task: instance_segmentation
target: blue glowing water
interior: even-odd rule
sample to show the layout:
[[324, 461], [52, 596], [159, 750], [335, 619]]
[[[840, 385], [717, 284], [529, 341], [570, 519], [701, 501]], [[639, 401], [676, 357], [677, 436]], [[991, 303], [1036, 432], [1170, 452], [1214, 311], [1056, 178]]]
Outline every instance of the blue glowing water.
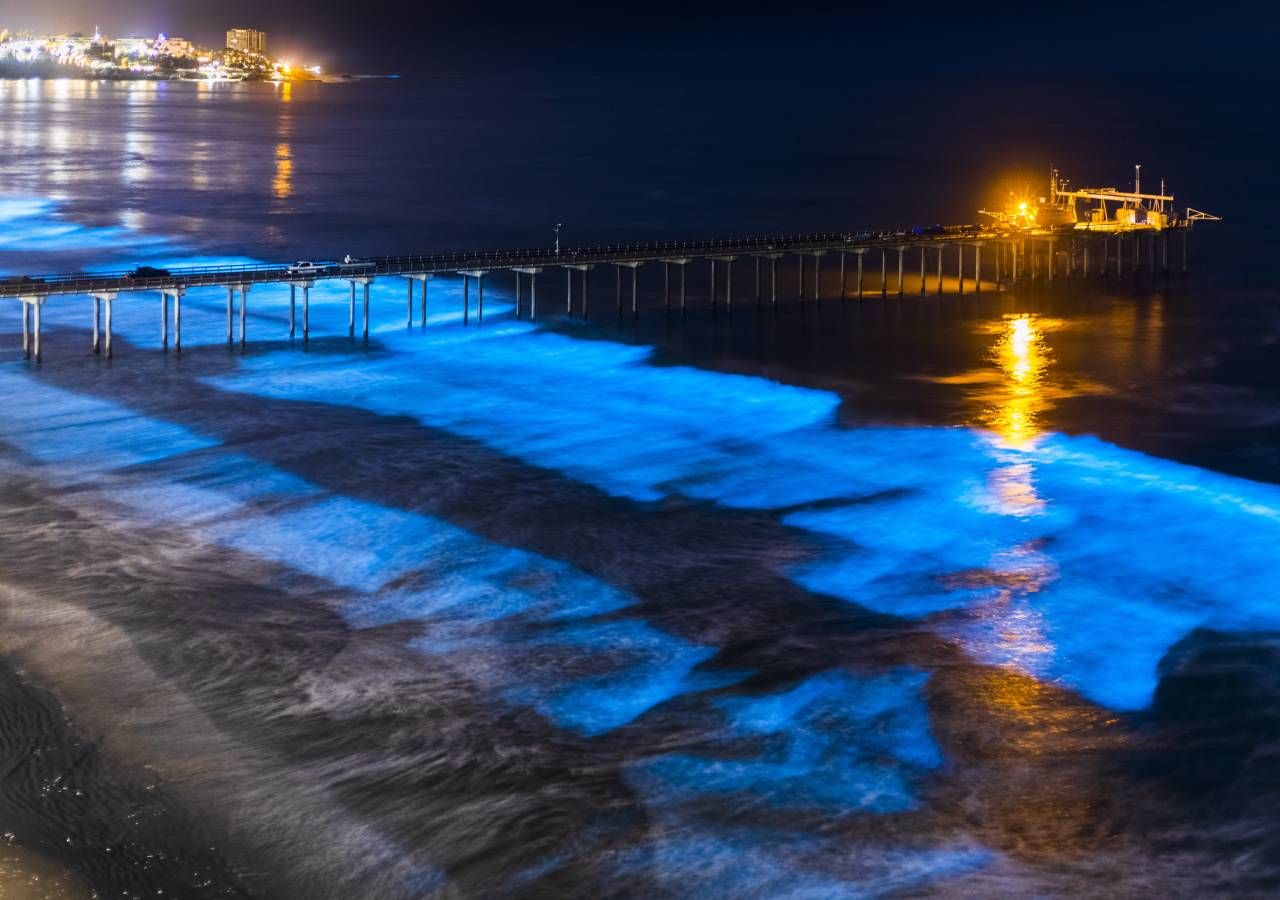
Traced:
[[[1158, 694], [1185, 643], [1202, 629], [1244, 634], [1280, 630], [1280, 488], [1048, 426], [1011, 435], [989, 417], [886, 416], [828, 360], [822, 378], [772, 363], [764, 320], [744, 327], [759, 343], [708, 359], [656, 331], [623, 332], [558, 316], [564, 295], [540, 282], [541, 321], [516, 320], [508, 281], [489, 279], [482, 326], [474, 290], [467, 325], [459, 280], [431, 283], [428, 322], [407, 324], [405, 283], [386, 279], [373, 285], [370, 342], [347, 341], [349, 287], [325, 282], [311, 291], [311, 345], [287, 338], [289, 288], [258, 286], [247, 299], [248, 353], [226, 352], [226, 292], [195, 288], [183, 299], [183, 357], [161, 356], [160, 298], [124, 296], [114, 306], [115, 360], [88, 356], [89, 300], [54, 300], [45, 308], [46, 362], [39, 369], [16, 358], [16, 309], [0, 310], [0, 477], [130, 548], [80, 566], [17, 550], [14, 571], [52, 600], [77, 602], [109, 624], [70, 639], [92, 648], [120, 639], [120, 659], [134, 646], [183, 700], [155, 713], [153, 761], [208, 809], [264, 811], [252, 838], [298, 877], [296, 896], [349, 895], [353, 884], [384, 895], [567, 893], [564, 884], [635, 896], [860, 897], [996, 886], [1047, 894], [1025, 832], [1047, 831], [1113, 784], [1087, 768], [1066, 801], [1041, 782], [1054, 816], [1029, 822], [1007, 812], [1028, 789], [1017, 768], [1075, 756], [1076, 722], [1095, 714], [1111, 724], [1158, 715]], [[46, 196], [0, 197], [0, 272], [25, 271], [31, 261], [93, 270], [257, 260], [146, 222], [81, 219]], [[1012, 298], [945, 333], [981, 345], [960, 384], [1001, 384], [987, 344], [1014, 320], [1036, 321], [1034, 303]], [[93, 699], [104, 720], [130, 722], [138, 699], [105, 673]], [[892, 340], [896, 323], [844, 316], [829, 328]], [[209, 771], [235, 770], [244, 783], [210, 802]], [[979, 697], [993, 725], [951, 705], [958, 692]], [[3, 520], [0, 535], [19, 549], [40, 536]], [[48, 516], [55, 546], [82, 547], [57, 516]], [[1016, 390], [982, 402], [1025, 418]], [[955, 687], [984, 676], [998, 685], [991, 695]], [[1097, 852], [1067, 840], [1058, 863]], [[928, 365], [912, 383], [946, 384]], [[1031, 693], [1061, 716], [1037, 716]], [[1043, 745], [1005, 727], [1020, 720]], [[151, 604], [172, 594], [172, 616]], [[131, 177], [154, 177], [142, 158]], [[299, 663], [295, 643], [318, 654]]]

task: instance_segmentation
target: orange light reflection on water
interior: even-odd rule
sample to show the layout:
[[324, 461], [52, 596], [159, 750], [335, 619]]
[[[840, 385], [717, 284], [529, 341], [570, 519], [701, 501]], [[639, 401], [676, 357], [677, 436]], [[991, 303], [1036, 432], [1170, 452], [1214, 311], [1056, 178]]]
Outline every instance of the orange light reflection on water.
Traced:
[[1003, 440], [1006, 446], [1021, 449], [1031, 447], [1041, 430], [1038, 419], [1048, 406], [1044, 388], [1045, 375], [1053, 360], [1037, 316], [1028, 313], [1005, 317], [1003, 330], [991, 353], [1004, 376], [1003, 388], [988, 416], [988, 424]]
[[293, 174], [294, 166], [291, 145], [286, 142], [280, 142], [275, 149], [275, 170], [272, 185], [273, 196], [277, 199], [287, 199], [293, 194]]

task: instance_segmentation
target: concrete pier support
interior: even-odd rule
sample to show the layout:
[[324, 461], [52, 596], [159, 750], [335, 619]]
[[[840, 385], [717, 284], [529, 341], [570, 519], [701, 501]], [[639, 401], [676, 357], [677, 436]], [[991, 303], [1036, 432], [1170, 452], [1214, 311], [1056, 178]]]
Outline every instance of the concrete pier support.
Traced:
[[[294, 338], [296, 330], [296, 285], [290, 282], [289, 321], [289, 336], [291, 340]], [[413, 289], [410, 285], [410, 293]], [[412, 301], [410, 301], [410, 308], [412, 305]]]
[[804, 257], [801, 253], [797, 255], [798, 263], [798, 298], [801, 304], [803, 304], [804, 298], [804, 288], [805, 284], [804, 269]]
[[[616, 294], [617, 316], [621, 319], [623, 312], [623, 268], [631, 268], [631, 310], [633, 319], [638, 317], [638, 269], [643, 263], [639, 261], [615, 263], [616, 273]], [[682, 268], [682, 295], [683, 293], [683, 266]], [[712, 261], [713, 276], [714, 274], [714, 261]]]
[[857, 257], [857, 276], [856, 289], [857, 298], [860, 302], [864, 297], [864, 258], [867, 248], [860, 248], [854, 251]]
[[898, 265], [897, 288], [897, 293], [899, 298], [904, 297], [904, 265], [906, 246], [900, 246], [897, 248], [898, 254]]
[[887, 250], [882, 249], [881, 258], [881, 295], [882, 299], [887, 298]]
[[311, 283], [305, 283], [302, 285], [303, 291], [303, 334], [304, 344], [308, 342], [309, 338], [309, 294]]
[[839, 295], [842, 302], [847, 299], [847, 291], [846, 260], [847, 254], [843, 251], [839, 252], [840, 260], [840, 288]]
[[38, 365], [42, 360], [42, 308], [48, 297], [37, 295], [30, 295], [18, 297], [22, 307], [22, 320], [24, 358], [33, 359]]
[[716, 285], [717, 268], [716, 263], [717, 261], [714, 257], [709, 260], [710, 266], [710, 295], [711, 309], [713, 314], [718, 313], [718, 303]]
[[239, 323], [240, 325], [240, 345], [242, 350], [246, 347], [247, 339], [247, 297], [249, 290], [249, 285], [241, 285], [240, 292]]
[[755, 297], [757, 309], [761, 307], [762, 303], [761, 278], [761, 257], [754, 257], [755, 281]]
[[679, 267], [680, 277], [680, 311], [682, 318], [686, 311], [686, 286], [685, 269], [691, 260], [687, 258], [670, 258], [661, 260], [664, 265], [664, 304], [667, 312], [670, 313], [670, 266], [674, 265]]
[[775, 311], [778, 305], [777, 282], [777, 263], [783, 254], [777, 253], [768, 253], [761, 256], [770, 260], [770, 288], [771, 306]]
[[368, 337], [369, 321], [370, 285], [376, 280], [373, 276], [349, 277], [350, 287], [349, 318], [349, 337], [354, 340], [356, 291], [357, 285], [363, 286], [363, 299], [362, 332], [363, 338], [367, 341]]
[[924, 245], [920, 245], [920, 279], [919, 296], [925, 296], [927, 289], [926, 264], [926, 249]]
[[1056, 255], [1056, 242], [1052, 239], [1047, 242], [1048, 257], [1047, 266], [1047, 280], [1050, 284], [1054, 279]]
[[169, 340], [169, 328], [168, 324], [169, 316], [169, 294], [162, 290], [161, 292], [161, 344], [163, 352], [167, 352]]
[[[428, 299], [428, 289], [430, 281], [434, 278], [434, 273], [417, 273], [404, 276], [410, 283], [410, 324], [412, 324], [412, 306], [413, 282], [419, 282], [421, 286], [419, 292], [419, 305], [421, 326], [425, 328], [427, 321]], [[517, 318], [519, 304], [517, 296]]]
[[[470, 280], [475, 279], [477, 287], [478, 315], [478, 324], [483, 324], [483, 278], [489, 270], [464, 270], [457, 273], [463, 276], [464, 294], [464, 325], [469, 325], [470, 299]], [[569, 271], [570, 278], [569, 285], [571, 289], [571, 271]]]
[[936, 283], [936, 293], [940, 296], [943, 292], [943, 283], [944, 277], [943, 273], [944, 263], [944, 246], [940, 244], [937, 248]]
[[589, 317], [589, 290], [588, 273], [594, 266], [589, 264], [580, 265], [566, 265], [567, 284], [568, 314], [572, 315], [573, 311], [572, 296], [572, 271], [580, 271], [581, 316], [585, 322]]
[[976, 295], [981, 293], [982, 280], [981, 255], [982, 244], [978, 243], [974, 245], [974, 293]]
[[[182, 299], [185, 293], [185, 288], [163, 288], [161, 292], [164, 298], [164, 318], [168, 320], [168, 301], [171, 297], [173, 301], [173, 331], [175, 352], [180, 354], [182, 349], [181, 326], [181, 309]], [[168, 328], [162, 328], [162, 343], [167, 347], [167, 337], [164, 333]]]
[[1116, 263], [1115, 268], [1117, 277], [1123, 276], [1124, 272], [1123, 266], [1124, 264], [1123, 252], [1124, 246], [1123, 236], [1117, 233], [1116, 238]]
[[728, 314], [732, 314], [732, 284], [733, 264], [737, 258], [736, 256], [728, 256], [719, 258], [725, 265], [725, 288], [726, 310]]
[[[107, 357], [111, 358], [112, 316], [112, 306], [118, 295], [115, 291], [90, 294], [93, 301], [94, 332], [93, 337], [93, 351], [96, 355], [102, 352], [102, 340], [105, 336], [105, 350]], [[106, 308], [106, 319], [105, 332], [100, 333], [98, 325], [104, 304]]]
[[1090, 273], [1089, 247], [1087, 243], [1082, 246], [1082, 277], [1086, 279], [1089, 277]]
[[957, 267], [958, 289], [958, 294], [964, 295], [964, 256], [963, 252], [964, 246], [961, 244], [957, 244]]
[[540, 267], [524, 267], [515, 269], [517, 284], [521, 274], [525, 274], [530, 276], [530, 321], [536, 320], [536, 277], [544, 270]]
[[227, 290], [226, 313], [226, 336], [227, 344], [229, 348], [233, 345], [234, 337], [233, 329], [234, 315], [234, 288], [228, 285]]
[[1019, 263], [1019, 248], [1016, 242], [1009, 245], [1010, 257], [1010, 272], [1011, 280], [1015, 286], [1019, 279], [1020, 270]]
[[814, 261], [814, 278], [812, 296], [815, 305], [820, 301], [821, 293], [821, 259], [825, 254], [826, 251], [813, 251]]

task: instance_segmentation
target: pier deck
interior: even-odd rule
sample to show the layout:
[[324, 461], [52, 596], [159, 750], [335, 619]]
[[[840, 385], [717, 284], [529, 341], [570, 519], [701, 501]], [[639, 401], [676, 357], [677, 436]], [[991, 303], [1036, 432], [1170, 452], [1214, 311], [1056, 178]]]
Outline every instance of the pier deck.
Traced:
[[[469, 321], [470, 280], [476, 280], [480, 315], [482, 319], [484, 276], [505, 271], [515, 275], [516, 315], [521, 315], [521, 275], [529, 277], [528, 311], [531, 318], [537, 315], [537, 275], [556, 267], [566, 272], [567, 311], [573, 313], [573, 272], [581, 273], [584, 316], [587, 272], [597, 266], [617, 266], [617, 314], [623, 311], [623, 269], [630, 269], [630, 307], [636, 314], [638, 269], [646, 264], [663, 263], [665, 307], [671, 311], [671, 265], [679, 268], [679, 310], [686, 310], [685, 267], [698, 259], [711, 263], [711, 305], [717, 307], [716, 269], [724, 265], [724, 303], [731, 309], [733, 262], [754, 259], [755, 300], [762, 301], [762, 263], [769, 263], [769, 303], [777, 305], [777, 261], [787, 256], [797, 257], [801, 300], [806, 299], [805, 259], [812, 258], [811, 300], [821, 300], [821, 260], [829, 254], [839, 257], [840, 297], [850, 296], [847, 256], [856, 257], [856, 278], [852, 291], [860, 300], [864, 295], [864, 256], [879, 249], [879, 295], [888, 296], [895, 275], [894, 295], [907, 293], [906, 254], [919, 251], [919, 294], [928, 293], [930, 276], [936, 272], [935, 292], [942, 293], [944, 250], [955, 247], [957, 292], [965, 291], [966, 257], [972, 257], [973, 289], [1033, 278], [1054, 279], [1055, 271], [1069, 276], [1122, 273], [1127, 259], [1131, 271], [1168, 271], [1168, 235], [1182, 235], [1181, 269], [1186, 270], [1186, 237], [1193, 221], [1178, 219], [1161, 228], [1097, 231], [1086, 228], [1034, 231], [972, 226], [938, 227], [913, 231], [845, 232], [564, 248], [507, 249], [414, 255], [368, 257], [346, 262], [322, 262], [302, 272], [289, 263], [182, 267], [158, 273], [127, 271], [16, 276], [0, 280], [0, 297], [21, 301], [24, 352], [40, 361], [40, 310], [50, 298], [80, 295], [93, 298], [93, 351], [102, 351], [101, 307], [106, 305], [105, 349], [110, 356], [111, 307], [120, 295], [152, 292], [161, 294], [163, 346], [169, 348], [169, 299], [173, 299], [174, 348], [181, 350], [181, 299], [188, 288], [217, 287], [227, 288], [227, 340], [232, 343], [235, 293], [239, 294], [240, 343], [245, 344], [245, 309], [250, 288], [266, 284], [288, 284], [291, 288], [289, 334], [296, 333], [294, 299], [299, 288], [303, 291], [303, 337], [308, 335], [309, 289], [318, 281], [346, 280], [351, 284], [349, 333], [355, 334], [357, 285], [364, 288], [363, 334], [368, 335], [370, 282], [394, 276], [408, 281], [408, 318], [414, 318], [413, 284], [420, 281], [424, 323], [428, 280], [439, 274], [461, 275], [464, 282], [464, 321]], [[990, 247], [988, 268], [994, 267], [994, 277], [983, 269], [983, 247]], [[936, 266], [927, 266], [930, 250], [936, 255]]]

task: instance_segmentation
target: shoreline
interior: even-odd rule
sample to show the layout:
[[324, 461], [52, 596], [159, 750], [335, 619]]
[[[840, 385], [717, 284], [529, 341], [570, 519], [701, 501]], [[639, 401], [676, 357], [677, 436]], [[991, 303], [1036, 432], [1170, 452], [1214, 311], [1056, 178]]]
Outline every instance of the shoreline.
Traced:
[[19, 73], [0, 67], [0, 81], [73, 81], [96, 82], [147, 82], [208, 85], [265, 84], [269, 85], [322, 84], [343, 84], [371, 80], [398, 80], [402, 77], [398, 74], [376, 75], [328, 75], [306, 78], [277, 79], [267, 78], [221, 79], [162, 77], [147, 73], [134, 75], [126, 73], [108, 74], [41, 70], [37, 72]]

